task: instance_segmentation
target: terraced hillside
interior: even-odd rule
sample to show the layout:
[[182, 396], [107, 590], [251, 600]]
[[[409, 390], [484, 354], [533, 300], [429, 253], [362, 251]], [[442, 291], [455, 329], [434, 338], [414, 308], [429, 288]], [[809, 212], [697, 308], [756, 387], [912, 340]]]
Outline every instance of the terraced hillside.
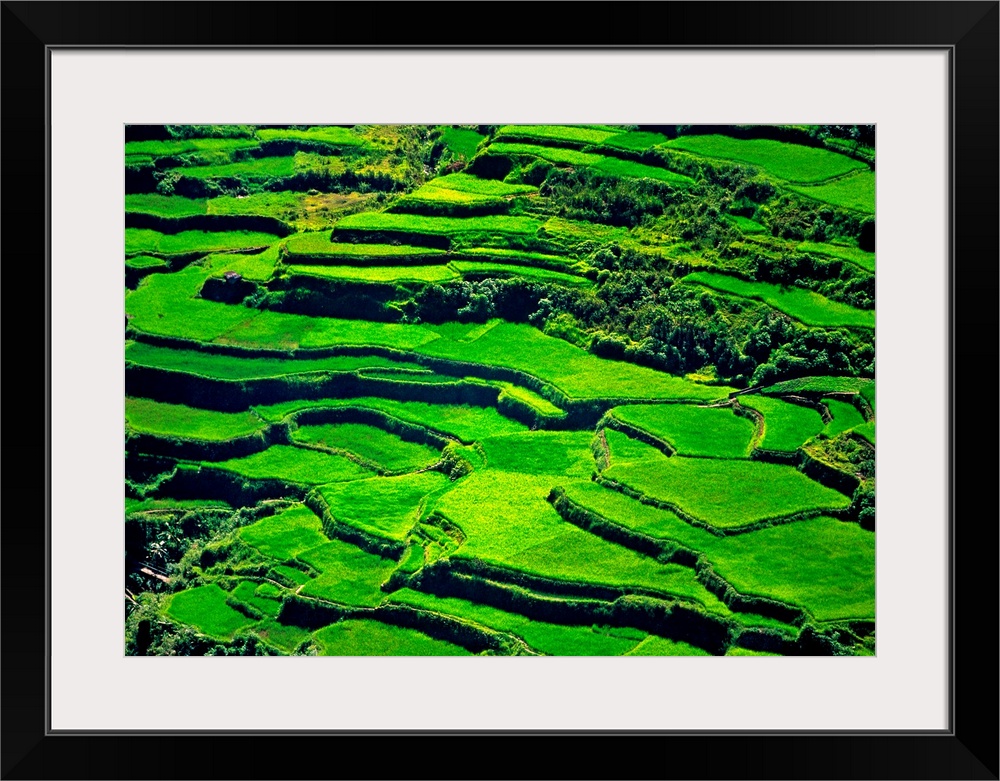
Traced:
[[875, 653], [874, 143], [868, 127], [504, 126], [131, 126], [125, 147], [125, 424], [126, 652], [135, 655], [865, 655]]

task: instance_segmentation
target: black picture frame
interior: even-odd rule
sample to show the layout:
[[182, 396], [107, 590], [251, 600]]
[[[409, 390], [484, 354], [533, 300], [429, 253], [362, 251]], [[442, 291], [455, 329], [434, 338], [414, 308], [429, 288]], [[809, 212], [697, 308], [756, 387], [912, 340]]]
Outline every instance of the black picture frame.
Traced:
[[[48, 530], [37, 499], [48, 492], [49, 387], [47, 255], [38, 237], [48, 236], [47, 177], [39, 174], [47, 157], [47, 64], [50, 47], [267, 46], [484, 46], [471, 13], [467, 25], [446, 20], [461, 5], [321, 3], [2, 2], [2, 85], [4, 261], [8, 269], [8, 312], [27, 313], [32, 329], [10, 318], [5, 343], [11, 398], [3, 447], [8, 489], [2, 548], [2, 778], [278, 778], [311, 775], [317, 757], [326, 756], [330, 773], [355, 777], [835, 778], [998, 779], [997, 595], [996, 448], [983, 424], [995, 407], [991, 375], [998, 352], [998, 64], [999, 2], [929, 2], [623, 3], [580, 6], [590, 19], [588, 40], [573, 40], [560, 19], [567, 6], [523, 5], [532, 22], [509, 32], [517, 47], [833, 47], [938, 48], [950, 51], [952, 78], [952, 234], [950, 334], [951, 635], [950, 666], [952, 689], [949, 729], [939, 732], [836, 734], [728, 733], [357, 733], [333, 735], [186, 733], [53, 734], [47, 727], [45, 571]], [[634, 25], [633, 11], [656, 23]]]

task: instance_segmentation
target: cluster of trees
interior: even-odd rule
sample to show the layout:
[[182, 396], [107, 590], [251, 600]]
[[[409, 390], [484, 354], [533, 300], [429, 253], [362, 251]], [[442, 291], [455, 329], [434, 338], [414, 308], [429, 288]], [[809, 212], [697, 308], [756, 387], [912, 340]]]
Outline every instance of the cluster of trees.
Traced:
[[587, 169], [568, 169], [552, 168], [547, 175], [539, 192], [547, 198], [558, 214], [570, 218], [629, 228], [637, 226], [648, 216], [660, 216], [667, 205], [683, 197], [677, 189], [667, 184], [649, 179], [632, 180], [596, 174]]

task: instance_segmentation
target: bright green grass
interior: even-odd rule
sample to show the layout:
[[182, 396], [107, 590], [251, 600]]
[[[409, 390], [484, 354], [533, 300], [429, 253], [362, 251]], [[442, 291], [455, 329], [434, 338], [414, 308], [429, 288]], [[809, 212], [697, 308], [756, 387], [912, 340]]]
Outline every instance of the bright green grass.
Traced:
[[674, 172], [664, 168], [646, 165], [637, 162], [611, 157], [607, 157], [590, 166], [593, 171], [609, 176], [652, 179], [680, 186], [685, 186], [693, 184], [693, 180], [689, 177]]
[[403, 541], [416, 524], [424, 509], [426, 498], [449, 487], [452, 483], [446, 476], [438, 472], [425, 472], [394, 477], [379, 477], [322, 487], [318, 490], [328, 504], [331, 513], [335, 519], [382, 537]]
[[448, 127], [442, 130], [441, 141], [453, 154], [464, 157], [468, 160], [475, 156], [478, 145], [487, 137], [475, 131], [465, 128]]
[[448, 265], [463, 275], [497, 275], [507, 277], [513, 276], [539, 280], [545, 282], [552, 282], [575, 287], [590, 287], [593, 283], [585, 277], [539, 268], [501, 263], [484, 263], [455, 261]]
[[294, 557], [300, 553], [325, 543], [327, 539], [322, 532], [320, 519], [306, 507], [299, 505], [239, 529], [238, 534], [244, 541], [260, 550], [262, 554], [281, 560], [286, 560]]
[[226, 604], [227, 593], [214, 583], [179, 592], [169, 597], [169, 601], [164, 611], [166, 615], [176, 621], [192, 626], [201, 633], [216, 639], [231, 640], [237, 631], [254, 623], [254, 619], [249, 618]]
[[151, 214], [166, 217], [182, 217], [196, 215], [203, 215], [207, 213], [207, 199], [191, 199], [178, 196], [170, 196], [154, 193], [146, 193], [142, 194], [125, 194], [125, 213], [136, 213]]
[[336, 126], [315, 126], [305, 130], [276, 128], [259, 129], [256, 134], [261, 141], [286, 140], [294, 140], [313, 141], [342, 146], [367, 146], [368, 142], [357, 134], [352, 129]]
[[867, 401], [873, 412], [875, 411], [876, 403], [876, 389], [874, 380], [870, 380], [860, 387], [859, 391], [863, 398]]
[[751, 219], [738, 215], [728, 215], [727, 219], [731, 221], [742, 233], [749, 234], [761, 234], [767, 232], [767, 228], [761, 224]]
[[279, 218], [284, 212], [301, 208], [303, 194], [291, 192], [263, 192], [242, 196], [221, 196], [207, 200], [207, 213], [214, 215], [236, 215], [269, 216]]
[[560, 409], [545, 398], [527, 389], [509, 382], [498, 381], [494, 383], [503, 389], [500, 398], [508, 396], [526, 404], [545, 416], [552, 417], [560, 417], [565, 415], [564, 411]]
[[395, 361], [378, 356], [339, 356], [320, 358], [283, 359], [279, 358], [247, 358], [188, 350], [180, 350], [139, 342], [128, 344], [125, 351], [126, 362], [222, 379], [240, 380], [320, 371], [341, 372], [356, 371], [360, 369], [385, 367], [398, 368], [420, 368], [418, 364]]
[[870, 385], [874, 388], [873, 383], [870, 379], [864, 378], [831, 376], [812, 376], [783, 381], [773, 384], [762, 389], [763, 394], [779, 394], [805, 392], [824, 393], [854, 393], [863, 392], [863, 388]]
[[791, 452], [796, 450], [807, 441], [821, 432], [824, 427], [823, 419], [816, 410], [779, 399], [751, 394], [747, 394], [739, 397], [740, 404], [760, 412], [764, 417], [764, 434], [757, 446], [762, 449]]
[[255, 140], [246, 138], [193, 138], [189, 139], [155, 140], [125, 142], [125, 155], [147, 155], [151, 157], [156, 157], [181, 154], [189, 152], [205, 151], [212, 152], [230, 152], [236, 149], [254, 147], [259, 143]]
[[[565, 475], [520, 473], [493, 468], [492, 462], [489, 468], [467, 475], [437, 501], [436, 509], [463, 530], [467, 539], [454, 556], [476, 558], [499, 566], [561, 581], [574, 581], [631, 588], [642, 588], [692, 600], [717, 613], [729, 615], [728, 609], [695, 580], [693, 569], [660, 562], [604, 540], [564, 521], [546, 500], [551, 488], [565, 480]], [[516, 468], [521, 459], [515, 454], [508, 468]], [[530, 469], [534, 465], [526, 463], [523, 468]]]
[[710, 656], [709, 652], [685, 642], [671, 640], [653, 635], [651, 635], [625, 655], [630, 656]]
[[408, 196], [416, 200], [461, 204], [488, 202], [513, 196], [537, 193], [539, 188], [531, 185], [509, 184], [498, 180], [482, 179], [465, 173], [455, 173], [432, 179]]
[[527, 426], [502, 415], [494, 408], [452, 404], [434, 404], [416, 401], [401, 401], [377, 398], [359, 398], [355, 399], [334, 399], [310, 401], [292, 401], [254, 408], [266, 420], [277, 421], [294, 412], [306, 408], [354, 406], [382, 411], [407, 422], [425, 426], [455, 436], [468, 443], [484, 437], [516, 433], [527, 430]]
[[180, 336], [206, 341], [212, 340], [240, 322], [256, 316], [251, 310], [195, 298], [208, 275], [205, 270], [193, 265], [175, 273], [151, 275], [142, 280], [137, 289], [126, 293], [125, 305], [131, 326], [143, 331], [169, 336]]
[[277, 241], [278, 237], [268, 233], [245, 231], [221, 231], [217, 232], [185, 231], [175, 234], [163, 234], [150, 229], [125, 228], [125, 254], [155, 253], [164, 254], [179, 254], [217, 251], [231, 249], [242, 249], [267, 246]]
[[870, 214], [875, 212], [875, 174], [869, 170], [864, 170], [828, 183], [809, 186], [803, 185], [788, 185], [789, 189], [801, 195], [820, 201]]
[[[546, 125], [508, 125], [500, 128], [496, 135], [497, 140], [506, 137], [543, 139], [547, 140], [566, 141], [584, 144], [598, 144], [617, 135], [614, 131], [578, 126]], [[491, 149], [497, 145], [493, 144]]]
[[167, 267], [168, 263], [164, 259], [145, 255], [140, 255], [126, 259], [125, 263], [126, 267], [134, 269], [161, 268]]
[[603, 140], [602, 145], [615, 148], [634, 151], [644, 151], [668, 141], [667, 137], [659, 133], [639, 131], [633, 131], [612, 136]]
[[694, 272], [682, 278], [682, 282], [695, 283], [725, 293], [762, 302], [807, 325], [826, 327], [848, 326], [875, 329], [875, 311], [858, 309], [826, 298], [812, 291], [796, 288], [788, 288], [768, 283], [745, 281], [729, 275], [710, 272]]
[[594, 434], [589, 431], [531, 431], [499, 437], [483, 438], [482, 443], [490, 469], [537, 475], [554, 475], [568, 478], [577, 477], [588, 478], [593, 470], [593, 458], [589, 447]]
[[140, 499], [125, 497], [125, 510], [127, 514], [152, 510], [196, 509], [209, 508], [230, 509], [229, 504], [222, 500], [210, 499], [176, 499], [165, 497], [161, 497], [149, 499]]
[[354, 263], [360, 263], [366, 261], [376, 263], [384, 263], [391, 259], [396, 259], [400, 262], [410, 259], [421, 257], [442, 256], [446, 254], [444, 250], [404, 245], [336, 243], [331, 242], [329, 231], [296, 234], [290, 237], [284, 242], [291, 260], [296, 256], [329, 256], [332, 260], [338, 258]]
[[658, 405], [630, 405], [615, 408], [612, 414], [621, 420], [631, 424], [669, 443], [682, 455], [711, 456], [725, 458], [744, 458], [748, 456], [755, 429], [753, 422], [734, 414], [731, 408], [707, 408], [681, 404], [662, 404]]
[[731, 389], [699, 385], [687, 380], [633, 364], [600, 358], [561, 339], [549, 336], [528, 325], [491, 321], [488, 329], [472, 341], [465, 341], [462, 334], [478, 327], [452, 325], [451, 329], [455, 336], [447, 339], [445, 327], [435, 327], [442, 337], [417, 347], [418, 352], [452, 359], [513, 368], [535, 376], [554, 385], [573, 398], [687, 398], [697, 400], [713, 400], [725, 396]]
[[743, 534], [719, 537], [685, 523], [671, 512], [644, 505], [617, 492], [593, 483], [582, 481], [566, 485], [567, 496], [575, 502], [623, 526], [663, 539], [674, 541], [706, 555], [718, 573], [743, 594], [769, 597], [804, 607], [821, 620], [840, 618], [866, 618], [874, 615], [874, 535], [857, 525], [822, 516], [789, 524], [778, 525]]
[[874, 617], [875, 575], [875, 536], [854, 523], [848, 523], [827, 517], [818, 517], [806, 521], [771, 527], [725, 539], [726, 544], [707, 552], [718, 573], [743, 593], [762, 595], [805, 607], [819, 620], [862, 619]]
[[536, 267], [540, 265], [562, 267], [570, 267], [574, 263], [570, 259], [560, 256], [512, 249], [485, 247], [471, 247], [462, 249], [457, 255], [464, 258], [471, 257], [476, 260], [480, 258], [494, 262], [505, 262], [532, 267]]
[[574, 149], [517, 143], [496, 142], [491, 144], [487, 150], [488, 154], [515, 156], [530, 156], [539, 158], [555, 164], [562, 164], [576, 166], [590, 166], [607, 159], [600, 155], [581, 152]]
[[402, 440], [397, 436], [374, 426], [356, 423], [337, 423], [318, 425], [301, 425], [293, 433], [293, 440], [329, 448], [345, 450], [381, 465], [390, 471], [411, 471], [427, 467], [439, 460], [440, 452], [428, 446]]
[[394, 561], [366, 552], [348, 543], [338, 540], [331, 540], [299, 554], [298, 558], [320, 572], [319, 576], [306, 583], [299, 592], [299, 594], [351, 605], [374, 607], [382, 602], [384, 596], [380, 589], [381, 584], [390, 576], [396, 565]]
[[349, 619], [331, 625], [314, 633], [313, 637], [324, 656], [467, 656], [472, 654], [460, 646], [428, 636], [416, 630], [384, 624], [373, 620]]
[[725, 655], [731, 657], [755, 657], [780, 656], [780, 654], [762, 651], [757, 651], [734, 646], [728, 649]]
[[311, 580], [310, 576], [298, 568], [282, 564], [278, 564], [272, 568], [275, 572], [285, 577], [294, 583], [301, 585], [307, 584]]
[[687, 135], [668, 141], [661, 146], [687, 151], [701, 155], [732, 160], [758, 166], [777, 177], [790, 182], [817, 182], [855, 170], [866, 169], [866, 165], [849, 157], [828, 150], [766, 139], [738, 139], [720, 135]]
[[125, 420], [130, 429], [142, 433], [182, 438], [221, 442], [262, 430], [265, 424], [260, 418], [251, 412], [229, 413], [194, 408], [184, 405], [162, 403], [148, 399], [125, 397]]
[[234, 253], [210, 255], [203, 260], [203, 268], [214, 276], [218, 276], [230, 271], [234, 271], [242, 275], [245, 279], [265, 282], [271, 279], [275, 272], [279, 260], [280, 244], [275, 244], [260, 252], [249, 254], [238, 254]]
[[859, 425], [854, 428], [853, 432], [864, 438], [874, 446], [876, 443], [876, 432], [875, 421], [873, 420]]
[[458, 279], [460, 274], [447, 265], [391, 266], [341, 266], [291, 265], [286, 267], [287, 271], [294, 274], [330, 279], [378, 283], [404, 283], [408, 282], [431, 283], [440, 283]]
[[448, 236], [470, 233], [483, 233], [534, 236], [541, 225], [541, 221], [528, 217], [501, 215], [494, 215], [471, 217], [458, 217], [428, 216], [380, 212], [363, 212], [345, 217], [339, 221], [335, 230], [344, 229], [375, 231], [387, 230]]
[[131, 326], [146, 333], [243, 346], [285, 349], [324, 347], [335, 345], [378, 345], [407, 350], [433, 337], [434, 333], [427, 326], [315, 317], [258, 310], [199, 299], [197, 295], [209, 272], [193, 264], [176, 273], [152, 275], [143, 280], [137, 289], [126, 293], [126, 311], [131, 317]]
[[833, 419], [824, 429], [823, 433], [830, 437], [858, 426], [865, 422], [860, 412], [850, 403], [837, 399], [827, 398], [822, 401], [829, 409]]
[[[681, 456], [666, 457], [653, 447], [633, 442], [628, 444], [630, 458], [619, 456], [619, 446], [627, 437], [615, 431], [607, 431], [606, 435], [611, 452], [611, 464], [605, 475], [650, 497], [676, 505], [694, 517], [720, 528], [735, 528], [766, 519], [779, 517], [806, 510], [843, 508], [850, 504], [850, 499], [842, 494], [813, 481], [793, 467], [759, 461], [688, 458]], [[636, 450], [644, 450], [647, 454], [639, 458], [634, 457]]]
[[264, 451], [247, 456], [217, 463], [213, 465], [253, 479], [273, 478], [303, 484], [318, 484], [363, 478], [371, 475], [371, 471], [344, 457], [313, 450], [284, 445], [273, 445]]
[[276, 618], [281, 608], [280, 599], [263, 597], [257, 594], [258, 584], [248, 580], [242, 580], [232, 592], [233, 597], [257, 610], [267, 617]]
[[797, 245], [797, 250], [834, 257], [845, 260], [871, 272], [875, 272], [875, 253], [862, 250], [856, 247], [835, 244], [806, 241]]
[[293, 653], [306, 640], [311, 636], [308, 630], [292, 625], [286, 625], [276, 621], [263, 621], [254, 628], [254, 632], [266, 643], [288, 653]]
[[296, 172], [296, 156], [286, 156], [284, 157], [266, 157], [225, 164], [198, 166], [190, 166], [179, 169], [185, 177], [203, 180], [221, 178], [231, 178], [258, 181], [264, 181], [292, 177]]
[[226, 332], [218, 341], [225, 343], [250, 346], [317, 348], [338, 345], [383, 346], [401, 349], [410, 349], [431, 338], [432, 333], [428, 327], [347, 319], [324, 318], [264, 311], [258, 317]]
[[561, 656], [613, 656], [622, 655], [636, 646], [639, 641], [600, 632], [589, 626], [569, 626], [533, 620], [518, 614], [459, 598], [439, 597], [405, 588], [393, 593], [389, 601], [467, 620], [498, 631], [513, 634], [521, 638], [532, 648], [545, 654]]
[[579, 220], [570, 220], [558, 217], [554, 217], [545, 222], [542, 235], [549, 236], [567, 245], [571, 245], [589, 241], [596, 241], [603, 242], [625, 239], [628, 235], [627, 229]]

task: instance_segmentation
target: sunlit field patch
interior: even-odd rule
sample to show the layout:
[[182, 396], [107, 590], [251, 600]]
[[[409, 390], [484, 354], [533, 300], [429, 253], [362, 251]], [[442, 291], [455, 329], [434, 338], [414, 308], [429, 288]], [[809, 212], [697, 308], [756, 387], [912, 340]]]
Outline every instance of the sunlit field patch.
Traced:
[[851, 503], [849, 498], [810, 479], [793, 467], [757, 461], [667, 457], [650, 446], [635, 444], [629, 446], [631, 450], [643, 449], [648, 453], [639, 458], [617, 458], [617, 445], [625, 436], [611, 430], [607, 435], [611, 451], [611, 465], [605, 475], [653, 499], [669, 503], [700, 520], [725, 530], [811, 510], [845, 508]]
[[868, 310], [862, 310], [826, 298], [812, 291], [798, 288], [788, 288], [768, 283], [746, 281], [729, 275], [701, 271], [692, 273], [683, 278], [684, 283], [697, 283], [721, 292], [761, 301], [807, 325], [830, 327], [844, 326], [866, 328], [875, 328], [875, 312]]
[[457, 656], [470, 655], [470, 652], [458, 645], [434, 638], [413, 629], [390, 625], [371, 620], [350, 619], [339, 622], [316, 632], [313, 636], [323, 656], [369, 656], [373, 655], [412, 656]]

